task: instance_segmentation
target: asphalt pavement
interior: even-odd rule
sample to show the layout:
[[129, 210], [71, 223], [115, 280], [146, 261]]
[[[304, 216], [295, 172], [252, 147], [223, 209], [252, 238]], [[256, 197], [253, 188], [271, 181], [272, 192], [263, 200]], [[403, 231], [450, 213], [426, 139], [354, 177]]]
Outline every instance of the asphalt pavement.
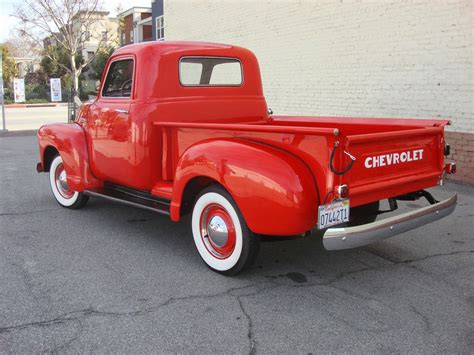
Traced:
[[62, 208], [53, 200], [46, 175], [34, 172], [38, 154], [35, 137], [0, 137], [0, 333], [0, 352], [81, 352], [246, 354], [287, 353], [468, 353], [474, 351], [474, 188], [451, 183], [433, 190], [437, 197], [444, 198], [455, 191], [459, 193], [458, 207], [451, 216], [420, 229], [359, 249], [335, 252], [324, 251], [319, 235], [288, 241], [263, 243], [256, 263], [247, 271], [235, 277], [224, 277], [207, 269], [194, 247], [188, 219], [177, 225], [162, 215], [94, 198], [84, 209], [74, 211]]

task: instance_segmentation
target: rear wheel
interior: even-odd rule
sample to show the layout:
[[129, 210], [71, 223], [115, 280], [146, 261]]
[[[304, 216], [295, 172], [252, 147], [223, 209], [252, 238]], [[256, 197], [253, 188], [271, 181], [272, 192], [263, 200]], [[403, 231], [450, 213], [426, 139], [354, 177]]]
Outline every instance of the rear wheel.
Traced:
[[192, 229], [195, 245], [202, 259], [208, 267], [215, 271], [225, 275], [233, 275], [239, 272], [253, 261], [258, 253], [259, 245], [259, 237], [253, 234], [248, 228], [243, 217], [231, 196], [222, 188], [218, 186], [212, 186], [207, 188], [200, 194], [195, 203], [192, 215]]
[[62, 206], [68, 208], [73, 209], [77, 209], [83, 207], [88, 201], [89, 197], [80, 192], [75, 191], [69, 188], [67, 181], [67, 174], [61, 156], [57, 155], [53, 160], [50, 167], [49, 176], [50, 184], [53, 195], [58, 203]]

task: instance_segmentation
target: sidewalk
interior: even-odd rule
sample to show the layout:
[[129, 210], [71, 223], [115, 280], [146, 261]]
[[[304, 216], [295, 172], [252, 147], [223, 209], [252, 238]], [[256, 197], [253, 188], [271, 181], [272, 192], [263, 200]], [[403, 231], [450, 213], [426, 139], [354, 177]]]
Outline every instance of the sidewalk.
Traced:
[[[68, 109], [67, 104], [63, 105], [45, 106], [40, 104], [32, 106], [28, 105], [28, 107], [5, 107], [6, 126], [7, 132], [2, 132], [1, 136], [10, 136], [12, 131], [32, 131], [37, 130], [44, 124], [60, 122], [63, 123], [68, 123]], [[0, 130], [3, 128], [0, 122]]]
[[6, 104], [5, 106], [6, 110], [8, 108], [29, 108], [46, 107], [50, 107], [67, 106], [68, 104], [69, 103], [65, 103], [59, 102], [61, 103], [40, 103], [32, 104], [24, 103]]

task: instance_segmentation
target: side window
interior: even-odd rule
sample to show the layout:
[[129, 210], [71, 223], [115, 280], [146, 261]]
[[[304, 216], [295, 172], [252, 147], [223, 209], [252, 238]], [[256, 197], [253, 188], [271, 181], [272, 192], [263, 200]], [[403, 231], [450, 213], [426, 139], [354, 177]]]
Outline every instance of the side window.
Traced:
[[104, 85], [102, 92], [102, 97], [129, 97], [131, 96], [133, 81], [133, 72], [134, 66], [133, 59], [126, 59], [124, 60], [119, 60], [112, 63], [109, 69]]
[[217, 57], [183, 57], [179, 63], [179, 75], [180, 83], [185, 86], [240, 86], [243, 81], [242, 67], [240, 62], [238, 59]]

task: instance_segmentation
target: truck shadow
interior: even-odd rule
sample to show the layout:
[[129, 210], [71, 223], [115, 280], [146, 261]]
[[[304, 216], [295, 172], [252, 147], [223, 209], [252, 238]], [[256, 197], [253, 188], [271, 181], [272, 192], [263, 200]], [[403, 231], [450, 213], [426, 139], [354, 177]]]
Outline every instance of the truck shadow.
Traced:
[[[361, 254], [362, 250], [335, 251], [327, 252], [322, 245], [322, 234], [317, 232], [311, 236], [271, 242], [271, 237], [266, 237], [261, 244], [260, 251], [253, 265], [234, 278], [243, 280], [264, 278], [269, 280], [284, 279], [299, 284], [315, 278], [330, 277], [340, 273], [351, 272], [367, 268], [367, 264], [359, 260], [364, 258]], [[166, 216], [102, 200], [92, 199], [84, 211], [84, 219], [94, 218], [94, 223], [100, 223], [101, 230], [116, 229], [118, 233], [113, 233], [112, 237], [130, 243], [140, 243], [148, 249], [156, 249], [156, 257], [160, 257], [165, 249], [168, 257], [174, 254], [174, 258], [186, 258], [186, 265], [193, 269], [201, 272], [212, 273], [200, 259], [195, 247], [190, 227], [190, 215], [186, 216], [178, 223], [173, 222]], [[96, 213], [102, 216], [99, 221], [93, 217]], [[217, 277], [223, 277], [216, 273]]]

